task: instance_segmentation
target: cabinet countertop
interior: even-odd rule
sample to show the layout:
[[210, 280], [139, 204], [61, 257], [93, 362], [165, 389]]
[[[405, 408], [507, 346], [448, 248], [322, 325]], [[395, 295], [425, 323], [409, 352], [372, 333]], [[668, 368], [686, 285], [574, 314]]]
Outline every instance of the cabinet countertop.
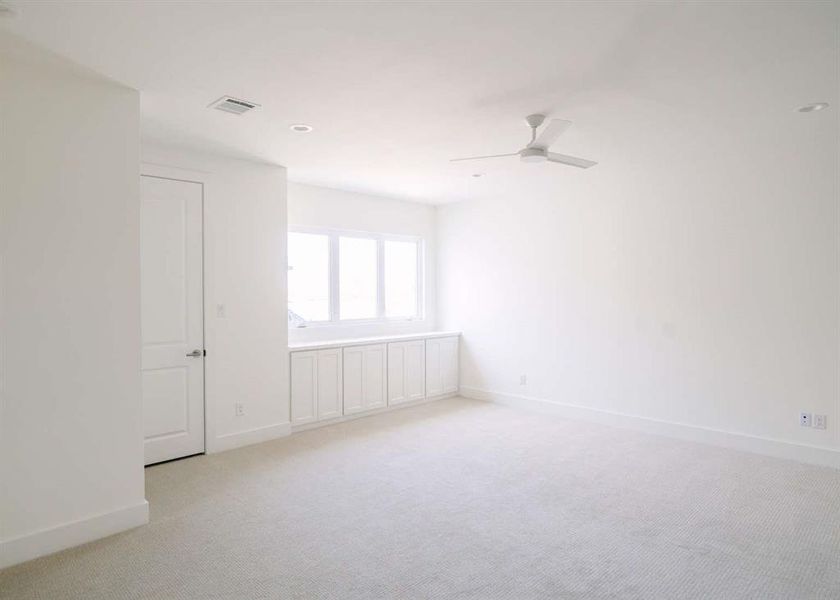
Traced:
[[320, 341], [292, 343], [288, 344], [288, 348], [291, 352], [300, 351], [315, 350], [353, 346], [428, 339], [447, 337], [456, 337], [461, 335], [461, 331], [432, 331], [419, 333], [358, 338], [354, 338]]

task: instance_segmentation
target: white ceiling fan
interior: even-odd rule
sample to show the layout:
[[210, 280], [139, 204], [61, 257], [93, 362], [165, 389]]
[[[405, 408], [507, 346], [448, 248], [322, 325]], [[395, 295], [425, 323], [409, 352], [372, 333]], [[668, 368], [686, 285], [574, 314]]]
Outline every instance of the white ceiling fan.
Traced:
[[545, 116], [541, 114], [532, 114], [525, 118], [531, 130], [531, 141], [526, 147], [515, 153], [452, 159], [451, 162], [513, 156], [519, 156], [522, 162], [553, 162], [581, 168], [588, 168], [594, 166], [597, 162], [572, 156], [551, 152], [548, 149], [559, 137], [563, 133], [572, 125], [571, 121], [559, 119], [552, 119], [544, 129], [537, 136], [537, 130], [545, 120]]

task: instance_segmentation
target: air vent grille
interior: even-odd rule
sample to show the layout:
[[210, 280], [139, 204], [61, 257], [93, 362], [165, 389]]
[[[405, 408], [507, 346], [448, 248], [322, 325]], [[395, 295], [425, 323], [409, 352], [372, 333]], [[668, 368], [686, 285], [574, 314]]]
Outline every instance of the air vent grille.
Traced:
[[259, 107], [259, 105], [255, 103], [227, 96], [223, 96], [209, 105], [209, 107], [222, 111], [238, 115], [240, 115], [253, 109]]

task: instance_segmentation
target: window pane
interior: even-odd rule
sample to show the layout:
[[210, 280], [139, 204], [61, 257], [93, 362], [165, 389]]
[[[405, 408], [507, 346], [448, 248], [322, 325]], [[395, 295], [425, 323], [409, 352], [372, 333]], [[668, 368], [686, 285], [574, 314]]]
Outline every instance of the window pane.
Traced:
[[288, 298], [290, 323], [302, 321], [329, 321], [329, 237], [324, 235], [289, 232], [288, 240]]
[[339, 291], [340, 319], [354, 319], [375, 318], [377, 314], [377, 241], [372, 239], [349, 237], [339, 237]]
[[417, 316], [418, 312], [417, 298], [418, 292], [417, 253], [419, 244], [412, 242], [385, 241], [384, 245], [385, 309], [386, 317], [402, 317]]

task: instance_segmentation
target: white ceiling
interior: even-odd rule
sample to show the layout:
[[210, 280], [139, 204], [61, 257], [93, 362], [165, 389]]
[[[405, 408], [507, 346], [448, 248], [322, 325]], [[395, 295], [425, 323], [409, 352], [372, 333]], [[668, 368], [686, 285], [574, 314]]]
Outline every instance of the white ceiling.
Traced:
[[[308, 3], [232, 2], [8, 2], [19, 14], [0, 26], [104, 75], [142, 91], [142, 125], [144, 138], [285, 165], [292, 180], [425, 202], [438, 203], [503, 194], [562, 193], [565, 181], [616, 176], [643, 168], [666, 175], [671, 162], [721, 154], [745, 136], [775, 144], [817, 122], [837, 129], [839, 4], [833, 2], [751, 3], [516, 2]], [[448, 163], [454, 157], [517, 151], [529, 139], [523, 117], [537, 111], [575, 122], [553, 149], [601, 162], [589, 171], [547, 164], [521, 164], [514, 158], [475, 163]], [[205, 108], [224, 93], [261, 103], [261, 108], [241, 118]], [[804, 116], [794, 111], [800, 104], [829, 101], [830, 109]], [[292, 133], [288, 125], [303, 122], [316, 127], [311, 134]]]

